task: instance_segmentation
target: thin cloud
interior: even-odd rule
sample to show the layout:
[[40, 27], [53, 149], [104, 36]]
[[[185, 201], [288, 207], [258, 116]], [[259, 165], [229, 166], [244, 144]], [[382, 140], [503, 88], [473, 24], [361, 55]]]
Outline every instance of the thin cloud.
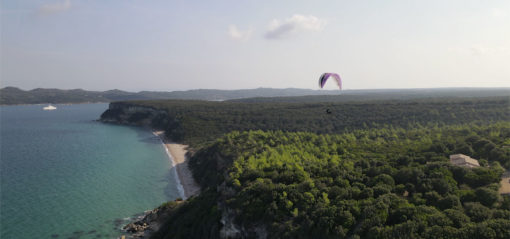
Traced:
[[270, 23], [267, 31], [265, 34], [265, 39], [279, 39], [295, 34], [299, 32], [310, 31], [322, 31], [326, 24], [326, 20], [316, 17], [311, 15], [307, 16], [296, 14], [291, 17], [284, 20], [275, 19]]
[[250, 38], [252, 34], [253, 30], [249, 29], [251, 30], [242, 31], [237, 28], [237, 26], [232, 24], [232, 25], [229, 26], [229, 30], [228, 33], [231, 38], [237, 40], [246, 40]]
[[70, 0], [63, 0], [65, 1], [60, 1], [58, 2], [45, 4], [41, 6], [38, 10], [39, 13], [45, 15], [56, 14], [54, 13], [62, 12], [67, 10], [71, 7], [71, 3]]
[[473, 46], [468, 49], [471, 51], [472, 55], [478, 56], [485, 55], [491, 55], [508, 54], [509, 52], [509, 48], [503, 47], [491, 47], [477, 46]]
[[476, 56], [495, 55], [506, 55], [510, 54], [510, 48], [506, 47], [490, 47], [475, 45], [468, 47], [456, 47], [448, 48], [448, 51], [460, 54]]
[[489, 52], [490, 49], [486, 47], [476, 46], [472, 46], [474, 47], [469, 47], [468, 49], [472, 55], [478, 56], [485, 55]]
[[503, 18], [507, 16], [506, 12], [503, 10], [499, 8], [492, 8], [491, 11], [491, 16], [495, 17], [496, 18]]

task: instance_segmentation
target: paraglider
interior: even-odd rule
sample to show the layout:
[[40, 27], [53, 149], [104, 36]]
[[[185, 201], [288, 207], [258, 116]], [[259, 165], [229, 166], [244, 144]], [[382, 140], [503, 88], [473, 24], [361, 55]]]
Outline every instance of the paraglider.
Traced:
[[[323, 88], [327, 80], [331, 77], [332, 77], [335, 79], [338, 86], [341, 91], [342, 87], [342, 82], [340, 76], [336, 73], [323, 73], [319, 79], [319, 87], [322, 88]], [[329, 108], [327, 109], [326, 110], [326, 114], [332, 114], [332, 112]]]
[[340, 76], [336, 73], [323, 73], [319, 79], [319, 87], [322, 88], [323, 88], [327, 80], [332, 77], [335, 79], [340, 90], [342, 89], [342, 84]]

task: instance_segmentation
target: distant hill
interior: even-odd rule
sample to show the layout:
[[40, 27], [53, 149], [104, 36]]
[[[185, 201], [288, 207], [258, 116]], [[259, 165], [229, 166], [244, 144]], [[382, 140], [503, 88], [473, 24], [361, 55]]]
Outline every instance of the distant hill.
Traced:
[[346, 102], [361, 101], [384, 100], [400, 100], [423, 99], [459, 98], [486, 97], [499, 97], [503, 96], [510, 97], [510, 88], [433, 88], [429, 89], [392, 89], [386, 90], [382, 89], [368, 90], [344, 90], [340, 92], [336, 91], [336, 94], [320, 95], [297, 96], [283, 97], [260, 97], [229, 100], [236, 102], [244, 102], [248, 103], [253, 102], [271, 102], [294, 103], [306, 102], [310, 103], [329, 102]]
[[28, 104], [59, 103], [76, 103], [99, 102], [106, 102], [132, 100], [169, 99], [188, 99], [214, 101], [219, 101], [251, 97], [266, 97], [289, 96], [318, 95], [338, 94], [338, 91], [323, 91], [315, 90], [290, 88], [286, 89], [259, 88], [255, 89], [231, 90], [202, 89], [183, 91], [162, 92], [152, 91], [128, 92], [119, 90], [99, 91], [88, 91], [80, 89], [65, 90], [57, 89], [45, 89], [39, 88], [27, 91], [14, 87], [5, 87], [0, 90], [0, 105]]
[[290, 88], [284, 89], [262, 88], [252, 89], [230, 90], [199, 89], [195, 90], [164, 92], [152, 91], [128, 92], [119, 90], [99, 91], [88, 91], [80, 89], [65, 90], [57, 89], [47, 89], [39, 88], [27, 91], [14, 87], [5, 87], [0, 90], [0, 105], [30, 104], [106, 102], [135, 100], [173, 99], [219, 101], [231, 100], [247, 102], [334, 102], [380, 100], [416, 99], [423, 98], [458, 97], [481, 97], [510, 96], [510, 88], [456, 88], [422, 89], [366, 90], [346, 90], [342, 91], [334, 90], [315, 90]]

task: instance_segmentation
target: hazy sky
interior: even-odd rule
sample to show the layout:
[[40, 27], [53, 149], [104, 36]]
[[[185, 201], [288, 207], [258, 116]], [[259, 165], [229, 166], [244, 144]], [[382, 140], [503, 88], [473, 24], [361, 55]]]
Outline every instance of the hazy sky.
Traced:
[[458, 0], [332, 1], [310, 0], [305, 1], [219, 0], [199, 1], [101, 0], [1, 0], [1, 60], [0, 87], [15, 86], [27, 89], [39, 87], [50, 88], [103, 90], [116, 88], [126, 90], [177, 90], [201, 88], [232, 89], [265, 87], [282, 88], [290, 87], [316, 89], [318, 77], [324, 72], [337, 72], [342, 76], [345, 89], [461, 87], [510, 87], [510, 0]]

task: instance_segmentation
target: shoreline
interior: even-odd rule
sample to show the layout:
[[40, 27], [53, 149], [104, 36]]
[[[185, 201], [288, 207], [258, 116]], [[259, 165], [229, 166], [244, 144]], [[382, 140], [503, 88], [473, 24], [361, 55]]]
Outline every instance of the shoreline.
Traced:
[[108, 104], [114, 102], [112, 101], [107, 101], [103, 102], [84, 102], [58, 103], [29, 103], [23, 104], [25, 103], [17, 104], [0, 104], [0, 106], [28, 106], [45, 105], [49, 104], [56, 105], [71, 105], [90, 104]]
[[[158, 131], [152, 130], [153, 135], [157, 136], [165, 150], [168, 158], [172, 164], [172, 170], [174, 170], [175, 180], [179, 195], [182, 200], [177, 200], [177, 203], [181, 203], [190, 197], [200, 193], [200, 186], [196, 183], [188, 166], [187, 149], [187, 145], [175, 143], [165, 137], [164, 131]], [[158, 230], [163, 223], [162, 219], [169, 213], [168, 211], [160, 208], [146, 211], [142, 215], [135, 218], [129, 223], [121, 227], [122, 235], [116, 239], [149, 238], [151, 234]]]
[[186, 155], [188, 151], [185, 149], [189, 146], [185, 145], [176, 143], [171, 141], [166, 138], [163, 131], [153, 131], [153, 134], [159, 137], [172, 163], [173, 169], [175, 171], [177, 186], [180, 195], [183, 200], [200, 193], [200, 186], [196, 183], [188, 166], [188, 159]]

